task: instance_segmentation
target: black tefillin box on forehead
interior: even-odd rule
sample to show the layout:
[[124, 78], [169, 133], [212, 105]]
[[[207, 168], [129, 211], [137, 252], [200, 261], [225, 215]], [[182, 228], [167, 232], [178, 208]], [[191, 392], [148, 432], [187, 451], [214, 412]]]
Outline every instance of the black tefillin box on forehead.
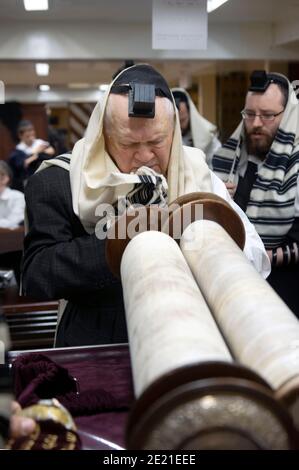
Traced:
[[257, 92], [261, 92], [261, 93], [265, 92], [269, 85], [273, 83], [281, 85], [281, 86], [287, 90], [288, 90], [288, 83], [284, 78], [284, 77], [277, 74], [268, 73], [268, 74], [263, 70], [257, 70], [252, 73], [250, 78], [251, 84], [249, 88], [249, 91]]
[[131, 83], [129, 91], [129, 104], [128, 113], [130, 117], [155, 118], [155, 85], [149, 84]]
[[156, 88], [154, 84], [150, 84], [133, 82], [127, 84], [115, 85], [111, 88], [111, 92], [117, 94], [121, 94], [128, 93], [128, 116], [130, 117], [155, 118], [155, 106]]

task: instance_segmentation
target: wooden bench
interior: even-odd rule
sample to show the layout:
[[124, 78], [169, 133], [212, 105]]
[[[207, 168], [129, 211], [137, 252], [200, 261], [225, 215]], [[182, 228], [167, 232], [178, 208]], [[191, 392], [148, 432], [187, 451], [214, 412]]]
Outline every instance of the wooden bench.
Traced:
[[19, 296], [16, 287], [12, 287], [4, 290], [1, 294], [3, 312], [7, 320], [9, 326], [12, 344], [11, 349], [15, 350], [19, 350], [41, 348], [49, 348], [53, 346], [57, 318], [58, 302], [41, 302], [25, 297]]

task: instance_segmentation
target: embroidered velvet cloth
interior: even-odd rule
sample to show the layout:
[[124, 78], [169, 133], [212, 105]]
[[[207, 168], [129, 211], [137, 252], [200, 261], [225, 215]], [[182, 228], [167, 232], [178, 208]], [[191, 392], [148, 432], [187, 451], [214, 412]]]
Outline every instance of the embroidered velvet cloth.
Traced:
[[[69, 348], [44, 350], [43, 355], [52, 360], [56, 364], [66, 369], [71, 377], [76, 377], [81, 394], [87, 391], [90, 393], [97, 390], [102, 389], [115, 398], [118, 406], [125, 403], [129, 406], [133, 403], [134, 399], [129, 350], [127, 344], [78, 348]], [[121, 408], [111, 410], [107, 409], [89, 414], [75, 416], [75, 422], [77, 426], [77, 432], [82, 442], [82, 449], [88, 449], [109, 450], [123, 448], [126, 424], [129, 408]], [[12, 364], [16, 359], [26, 356], [27, 352], [10, 352], [9, 357]], [[18, 390], [16, 383], [16, 390], [20, 396], [24, 389], [22, 381]], [[73, 394], [76, 389], [72, 388]], [[17, 380], [24, 380], [19, 377]]]
[[74, 416], [87, 415], [107, 410], [111, 411], [116, 410], [127, 409], [129, 405], [127, 397], [115, 397], [112, 393], [107, 391], [100, 387], [92, 390], [84, 390], [80, 392], [80, 386], [75, 378], [70, 375], [67, 369], [59, 365], [43, 354], [29, 353], [18, 357], [13, 363], [15, 396], [17, 400], [23, 408], [36, 403], [41, 399], [50, 398], [56, 398]]

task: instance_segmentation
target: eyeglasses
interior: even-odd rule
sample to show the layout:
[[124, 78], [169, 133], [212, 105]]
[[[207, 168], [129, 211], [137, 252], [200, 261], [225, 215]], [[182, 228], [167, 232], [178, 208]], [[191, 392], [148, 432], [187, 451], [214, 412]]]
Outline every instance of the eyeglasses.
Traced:
[[270, 113], [256, 114], [250, 111], [244, 110], [241, 111], [242, 118], [245, 120], [249, 120], [252, 121], [257, 117], [258, 117], [263, 121], [269, 121], [267, 122], [273, 121], [276, 117], [284, 112], [284, 108], [281, 112], [274, 114], [276, 113]]

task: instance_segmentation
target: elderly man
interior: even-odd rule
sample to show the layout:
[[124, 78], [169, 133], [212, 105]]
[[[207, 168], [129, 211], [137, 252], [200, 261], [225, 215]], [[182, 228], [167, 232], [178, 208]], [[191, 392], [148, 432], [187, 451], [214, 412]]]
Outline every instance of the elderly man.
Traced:
[[172, 91], [179, 113], [180, 124], [182, 135], [183, 144], [188, 146], [195, 147], [203, 151], [206, 156], [206, 161], [209, 166], [211, 166], [211, 161], [214, 154], [221, 146], [221, 144], [217, 137], [217, 127], [204, 118], [198, 111], [187, 91], [181, 88], [173, 88]]
[[122, 342], [127, 340], [121, 284], [109, 271], [105, 258], [105, 240], [101, 240], [95, 235], [96, 226], [99, 221], [98, 208], [103, 204], [115, 205], [119, 198], [130, 203], [153, 204], [164, 204], [172, 201], [179, 196], [196, 191], [207, 191], [216, 193], [229, 201], [242, 218], [246, 231], [245, 254], [265, 277], [269, 271], [269, 261], [263, 246], [256, 232], [243, 213], [231, 200], [224, 185], [207, 167], [204, 156], [200, 150], [182, 146], [180, 128], [173, 97], [164, 78], [149, 65], [141, 64], [122, 71], [115, 79], [91, 115], [84, 139], [77, 142], [71, 156], [66, 154], [44, 163], [39, 172], [30, 179], [26, 189], [26, 194], [29, 230], [25, 240], [25, 251], [23, 267], [23, 293], [44, 299], [65, 299], [60, 303], [63, 313], [57, 330], [56, 346], [76, 346], [80, 345]]
[[213, 158], [213, 169], [225, 183], [235, 201], [246, 213], [261, 237], [268, 252], [273, 268], [268, 280], [272, 286], [299, 318], [299, 293], [298, 289], [299, 261], [298, 243], [299, 239], [299, 163], [298, 126], [299, 122], [298, 103], [294, 90], [288, 80], [282, 75], [256, 71], [252, 74], [250, 87], [242, 114], [243, 120], [229, 140]]

